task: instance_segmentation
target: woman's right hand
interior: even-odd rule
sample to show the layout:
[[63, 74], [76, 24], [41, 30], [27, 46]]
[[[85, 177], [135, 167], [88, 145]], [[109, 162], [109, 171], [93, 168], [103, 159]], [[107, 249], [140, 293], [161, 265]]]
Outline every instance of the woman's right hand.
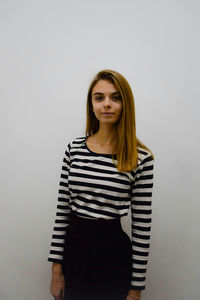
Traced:
[[50, 291], [55, 300], [62, 300], [64, 299], [65, 285], [65, 279], [63, 274], [55, 274], [57, 275], [53, 275], [52, 278], [50, 289]]

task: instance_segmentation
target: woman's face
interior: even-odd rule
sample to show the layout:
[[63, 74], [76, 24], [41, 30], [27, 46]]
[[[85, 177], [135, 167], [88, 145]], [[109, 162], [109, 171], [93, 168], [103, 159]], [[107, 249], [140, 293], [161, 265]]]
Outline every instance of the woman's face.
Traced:
[[96, 117], [99, 121], [99, 122], [103, 124], [105, 123], [114, 124], [120, 119], [122, 110], [122, 102], [120, 92], [116, 89], [115, 85], [110, 82], [106, 80], [99, 80], [95, 86], [93, 87], [92, 94], [92, 101], [93, 111]]

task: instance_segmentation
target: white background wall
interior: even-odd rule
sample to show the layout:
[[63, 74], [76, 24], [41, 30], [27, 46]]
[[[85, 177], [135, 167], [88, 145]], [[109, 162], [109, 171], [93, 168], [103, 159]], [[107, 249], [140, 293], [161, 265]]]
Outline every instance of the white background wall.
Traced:
[[[200, 10], [200, 1], [190, 0], [147, 1], [126, 0], [94, 1], [40, 0], [28, 1], [0, 0], [0, 7], [0, 96], [1, 166], [0, 269], [0, 300], [45, 300], [52, 299], [49, 290], [51, 271], [51, 263], [47, 262], [56, 208], [58, 184], [63, 156], [66, 145], [73, 138], [84, 135], [86, 112], [86, 97], [89, 84], [95, 74], [103, 68], [108, 68], [116, 70], [125, 76], [133, 89], [136, 109], [137, 135], [155, 154], [155, 168], [153, 200], [153, 218], [151, 244], [147, 276], [147, 284], [142, 300], [199, 300], [200, 252], [199, 222], [199, 155], [200, 151], [199, 132], [199, 111], [200, 105], [199, 62], [200, 44], [199, 40]], [[122, 220], [124, 229], [130, 233], [130, 215]]]

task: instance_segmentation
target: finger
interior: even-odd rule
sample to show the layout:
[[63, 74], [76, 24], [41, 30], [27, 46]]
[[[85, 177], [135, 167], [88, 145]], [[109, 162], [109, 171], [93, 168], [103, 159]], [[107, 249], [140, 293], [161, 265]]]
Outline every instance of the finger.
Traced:
[[61, 293], [62, 296], [62, 300], [64, 299], [65, 291], [65, 282], [64, 282]]
[[63, 287], [62, 294], [62, 299], [64, 299], [65, 289]]
[[62, 299], [61, 295], [57, 296], [53, 296], [55, 297], [54, 300], [62, 300]]

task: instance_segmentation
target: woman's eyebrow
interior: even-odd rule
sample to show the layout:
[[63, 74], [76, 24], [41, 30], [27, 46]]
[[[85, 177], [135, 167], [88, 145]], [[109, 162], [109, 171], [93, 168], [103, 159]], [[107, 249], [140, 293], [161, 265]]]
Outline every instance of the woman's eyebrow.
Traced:
[[[93, 96], [97, 94], [103, 95], [103, 93], [99, 92], [97, 92], [93, 94]], [[111, 93], [111, 95], [118, 94], [120, 94], [120, 92], [115, 92]]]

